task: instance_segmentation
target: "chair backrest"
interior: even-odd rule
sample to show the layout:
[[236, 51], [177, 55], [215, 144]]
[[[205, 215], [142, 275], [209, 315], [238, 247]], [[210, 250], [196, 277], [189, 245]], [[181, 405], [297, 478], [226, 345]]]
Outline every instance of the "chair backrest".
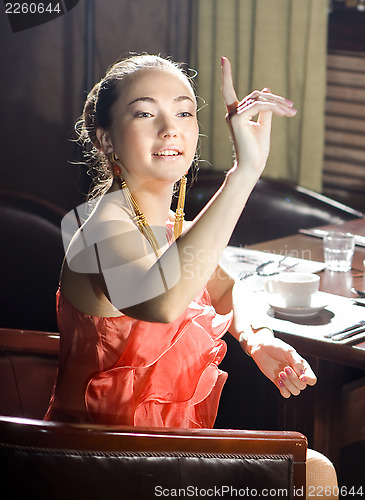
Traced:
[[55, 297], [64, 253], [61, 235], [60, 224], [63, 215], [63, 211], [42, 200], [22, 194], [0, 192], [0, 229], [2, 237], [2, 242], [0, 248], [0, 326], [11, 328], [21, 328], [29, 330], [57, 331], [55, 311]]
[[0, 415], [40, 419], [44, 417], [48, 407], [58, 368], [59, 335], [54, 333], [4, 329], [0, 329], [0, 386]]
[[305, 493], [305, 471], [306, 439], [301, 434], [292, 432], [201, 430], [174, 430], [74, 425], [0, 417], [0, 469], [2, 473], [2, 489], [9, 489], [14, 498], [75, 500], [80, 498], [95, 499], [152, 499], [158, 496], [190, 496], [195, 491], [194, 499], [204, 496], [222, 496], [229, 498], [239, 496], [283, 496], [287, 498], [302, 498]]
[[[339, 224], [347, 220], [364, 217], [362, 213], [315, 192], [286, 182], [262, 177], [257, 183], [238, 221], [230, 241], [230, 245], [240, 246], [249, 245], [295, 234], [301, 229], [330, 224]], [[187, 194], [185, 210], [187, 220], [192, 220], [201, 210], [222, 184], [224, 177], [222, 173], [199, 175], [196, 183], [192, 185]]]

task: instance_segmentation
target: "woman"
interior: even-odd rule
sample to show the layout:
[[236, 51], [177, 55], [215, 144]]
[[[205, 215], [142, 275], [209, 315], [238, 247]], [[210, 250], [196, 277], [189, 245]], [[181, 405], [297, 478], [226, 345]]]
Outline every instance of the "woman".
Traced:
[[[228, 328], [263, 372], [279, 389], [283, 397], [299, 394], [305, 387], [316, 383], [316, 378], [309, 365], [290, 346], [277, 339], [267, 327], [255, 331], [238, 317], [232, 298], [234, 281], [219, 268], [219, 260], [250, 194], [265, 166], [268, 155], [272, 113], [290, 118], [296, 114], [291, 102], [273, 94], [267, 89], [256, 91], [238, 103], [232, 80], [230, 62], [222, 57], [222, 89], [235, 150], [235, 161], [220, 189], [196, 219], [182, 230], [182, 203], [186, 173], [193, 162], [198, 142], [198, 128], [196, 98], [189, 79], [177, 65], [160, 57], [144, 55], [132, 57], [115, 64], [87, 97], [81, 122], [81, 138], [108, 174], [107, 188], [86, 221], [72, 238], [66, 255], [57, 296], [57, 310], [61, 340], [60, 367], [54, 393], [46, 419], [53, 420], [164, 427], [213, 427], [221, 391], [227, 375], [217, 368], [227, 349], [221, 338]], [[179, 207], [175, 217], [170, 208], [175, 182], [180, 181]], [[251, 120], [258, 113], [258, 122]]]

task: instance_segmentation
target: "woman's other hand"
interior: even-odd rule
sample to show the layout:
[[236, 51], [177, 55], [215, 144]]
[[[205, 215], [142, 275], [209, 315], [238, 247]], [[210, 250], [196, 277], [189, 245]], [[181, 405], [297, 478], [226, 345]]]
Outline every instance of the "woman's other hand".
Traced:
[[[243, 167], [258, 179], [265, 167], [270, 147], [270, 138], [272, 113], [281, 116], [293, 117], [297, 112], [293, 107], [293, 103], [285, 98], [273, 94], [267, 89], [253, 92], [239, 102], [233, 84], [231, 66], [229, 60], [223, 56], [222, 61], [222, 91], [225, 103], [228, 111], [226, 116], [231, 132], [236, 154], [236, 161], [239, 167]], [[257, 122], [251, 119], [258, 114]]]
[[297, 353], [294, 348], [279, 339], [275, 338], [269, 329], [264, 328], [250, 335], [246, 347], [246, 349], [262, 372], [277, 386], [281, 394], [284, 398], [288, 398], [292, 395], [297, 395], [309, 385], [312, 386], [316, 383], [317, 379], [308, 362]]

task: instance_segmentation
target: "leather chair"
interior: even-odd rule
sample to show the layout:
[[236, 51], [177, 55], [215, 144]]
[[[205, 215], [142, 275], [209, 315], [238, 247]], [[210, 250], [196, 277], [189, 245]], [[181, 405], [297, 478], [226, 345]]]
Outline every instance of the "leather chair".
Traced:
[[65, 212], [49, 203], [36, 197], [18, 193], [0, 192], [0, 229], [2, 237], [2, 242], [0, 246], [0, 274], [1, 278], [0, 299], [0, 323], [1, 327], [31, 329], [46, 331], [57, 331], [55, 311], [55, 297], [64, 253], [61, 235], [60, 222]]
[[0, 385], [0, 472], [2, 480], [1, 489], [6, 498], [88, 500], [147, 499], [176, 494], [197, 498], [201, 495], [225, 497], [271, 495], [280, 495], [289, 498], [303, 497], [305, 493], [305, 463], [307, 440], [302, 434], [295, 432], [212, 430], [149, 429], [145, 428], [72, 424], [40, 421], [48, 403], [57, 367], [58, 335], [48, 333], [0, 329], [0, 381], [8, 381]]
[[[347, 220], [364, 217], [365, 214], [308, 189], [283, 181], [266, 178], [260, 178], [255, 187], [238, 221], [229, 243], [235, 246], [243, 246], [250, 245], [295, 234], [301, 229], [330, 224], [339, 224]], [[205, 173], [201, 172], [194, 183], [190, 187], [187, 193], [185, 211], [187, 220], [192, 220], [202, 209], [222, 184], [225, 176], [221, 173]]]

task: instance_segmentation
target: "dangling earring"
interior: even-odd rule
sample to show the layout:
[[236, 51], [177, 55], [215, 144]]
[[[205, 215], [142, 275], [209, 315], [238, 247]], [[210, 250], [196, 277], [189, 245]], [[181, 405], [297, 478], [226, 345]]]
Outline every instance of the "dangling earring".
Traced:
[[118, 178], [121, 174], [121, 167], [116, 163], [120, 161], [119, 160], [115, 154], [116, 153], [109, 153], [107, 156], [109, 161], [111, 164], [113, 168], [114, 175]]
[[176, 210], [175, 216], [174, 229], [174, 237], [175, 241], [181, 234], [183, 225], [184, 217], [184, 210], [186, 190], [187, 179], [186, 174], [180, 179], [179, 195]]
[[114, 152], [108, 154], [108, 158], [111, 164], [112, 163], [116, 163], [119, 159], [117, 157]]

